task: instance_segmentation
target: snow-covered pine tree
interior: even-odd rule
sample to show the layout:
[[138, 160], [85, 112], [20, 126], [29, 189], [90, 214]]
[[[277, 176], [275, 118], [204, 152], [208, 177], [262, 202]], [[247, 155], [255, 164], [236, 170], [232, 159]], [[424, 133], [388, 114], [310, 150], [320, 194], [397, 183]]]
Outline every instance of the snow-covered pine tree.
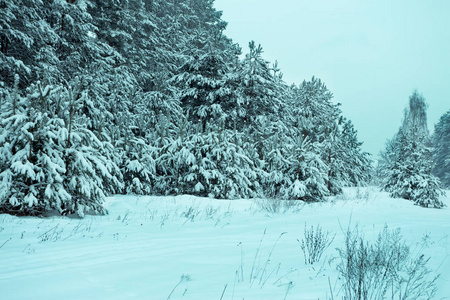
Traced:
[[[244, 129], [253, 137], [250, 141], [258, 154], [258, 158], [263, 165], [263, 170], [268, 173], [275, 171], [267, 164], [273, 159], [277, 160], [282, 158], [281, 157], [275, 158], [271, 155], [287, 155], [292, 147], [291, 139], [288, 133], [289, 132], [288, 123], [290, 112], [287, 111], [285, 88], [284, 82], [277, 82], [275, 92], [277, 98], [280, 99], [280, 105], [276, 111], [264, 115], [260, 115], [255, 118], [251, 127]], [[270, 181], [272, 178], [266, 178]]]
[[383, 161], [381, 162], [382, 170], [381, 174], [384, 177], [383, 184], [384, 189], [389, 192], [392, 197], [398, 197], [411, 200], [414, 187], [415, 179], [414, 173], [416, 172], [415, 167], [412, 163], [413, 163], [410, 158], [412, 150], [409, 143], [407, 136], [401, 128], [392, 140], [387, 142], [385, 152], [382, 153]]
[[430, 139], [427, 124], [426, 106], [425, 98], [415, 90], [409, 99], [409, 105], [405, 111], [402, 125], [399, 131], [394, 137], [392, 141], [388, 142], [385, 152], [382, 155], [381, 167], [382, 171], [381, 174], [384, 178], [383, 183], [383, 188], [390, 193], [391, 197], [399, 197], [413, 201], [416, 204], [425, 207], [430, 207], [441, 208], [443, 204], [438, 197], [444, 193], [439, 186], [439, 180], [431, 174], [433, 168], [432, 153], [429, 145]]
[[[143, 137], [135, 137], [131, 131], [125, 133], [125, 138], [122, 138], [115, 143], [117, 152], [121, 156], [117, 164], [119, 165], [123, 176], [123, 180], [125, 188], [124, 193], [127, 194], [150, 195], [153, 191], [153, 187], [156, 171], [156, 165], [155, 160], [159, 150], [149, 144], [148, 144]], [[135, 125], [133, 128], [138, 128]]]
[[165, 138], [156, 161], [156, 168], [157, 174], [155, 186], [155, 191], [162, 194], [190, 194], [215, 198], [245, 198], [254, 197], [259, 191], [259, 172], [241, 145], [242, 134], [233, 132], [229, 130], [203, 132], [198, 124], [193, 126], [186, 120], [178, 129], [178, 136], [174, 138]]
[[181, 64], [175, 75], [170, 81], [176, 88], [176, 95], [180, 100], [181, 105], [184, 111], [189, 112], [189, 121], [194, 124], [199, 123], [203, 132], [207, 131], [207, 125], [211, 127], [221, 127], [229, 120], [230, 104], [234, 95], [234, 85], [230, 78], [231, 68], [237, 57], [234, 44], [223, 33], [226, 27], [226, 23], [220, 19], [220, 13], [214, 10], [211, 1], [190, 1], [188, 14], [184, 18], [189, 30], [184, 39], [185, 44], [179, 56]]
[[95, 61], [101, 60], [106, 61], [104, 50], [107, 46], [94, 37], [96, 28], [87, 8], [93, 4], [89, 1], [29, 1], [20, 0], [16, 1], [0, 1], [0, 25], [2, 29], [0, 33], [0, 72], [7, 86], [13, 86], [13, 74], [19, 74], [21, 79], [20, 88], [24, 89], [37, 80], [47, 80], [53, 83], [73, 78]]
[[38, 64], [39, 60], [38, 55], [40, 51], [44, 52], [48, 49], [46, 43], [52, 44], [55, 38], [49, 25], [42, 19], [45, 15], [42, 1], [28, 1], [18, 0], [16, 1], [0, 1], [0, 76], [7, 87], [12, 87], [14, 83], [14, 77], [16, 73], [21, 77], [19, 89], [23, 89], [28, 86], [37, 79], [37, 74], [40, 70]]
[[32, 215], [39, 214], [49, 209], [58, 209], [62, 211], [64, 206], [71, 201], [71, 197], [65, 189], [63, 183], [66, 170], [60, 140], [60, 129], [64, 128], [64, 121], [55, 115], [59, 109], [59, 102], [52, 100], [57, 90], [40, 83], [29, 87], [27, 97], [20, 97], [17, 88], [20, 76], [16, 75], [16, 88], [14, 92], [6, 97], [1, 108], [2, 122], [0, 137], [1, 150], [0, 189], [0, 208], [2, 212], [17, 214]]
[[159, 74], [159, 70], [161, 61], [160, 52], [164, 42], [161, 38], [161, 30], [158, 30], [159, 25], [154, 10], [155, 3], [141, 0], [121, 0], [117, 1], [105, 0], [100, 0], [93, 3], [88, 10], [96, 22], [97, 28], [95, 34], [97, 39], [104, 42], [113, 49], [108, 56], [114, 60], [114, 68], [123, 69], [123, 72], [133, 76], [139, 86], [146, 92], [155, 88], [155, 75]]
[[339, 119], [337, 115], [332, 115], [328, 122], [328, 126], [326, 126], [323, 135], [322, 145], [323, 149], [322, 156], [324, 161], [328, 167], [328, 175], [327, 188], [331, 195], [336, 195], [342, 192], [342, 188], [349, 180], [348, 175], [345, 171], [345, 163], [346, 159], [343, 147], [342, 146], [342, 136], [339, 128], [341, 120]]
[[104, 191], [120, 187], [120, 183], [114, 172], [119, 170], [104, 154], [112, 150], [108, 145], [100, 141], [86, 128], [83, 121], [77, 118], [79, 99], [86, 95], [82, 91], [70, 88], [65, 89], [38, 82], [27, 89], [27, 95], [21, 98], [16, 92], [6, 96], [8, 101], [2, 101], [2, 123], [0, 135], [0, 144], [4, 145], [2, 148], [0, 178], [1, 189], [0, 206], [2, 211], [15, 214], [36, 215], [52, 209], [61, 212], [76, 212], [82, 217], [87, 211], [105, 212], [102, 207], [105, 196]]
[[432, 142], [434, 150], [433, 152], [433, 156], [435, 163], [435, 167], [433, 171], [434, 175], [439, 178], [442, 183], [442, 185], [448, 188], [450, 187], [450, 110], [443, 114], [440, 118], [438, 122], [435, 126], [435, 129], [432, 138]]
[[162, 120], [157, 129], [157, 137], [154, 144], [158, 147], [156, 158], [156, 175], [154, 188], [156, 193], [164, 195], [176, 195], [186, 193], [184, 177], [190, 165], [195, 164], [195, 158], [192, 152], [192, 146], [189, 137], [191, 133], [190, 125], [186, 117], [181, 117], [173, 128], [169, 127], [170, 123], [166, 120]]
[[[343, 162], [340, 153], [342, 151], [339, 146], [341, 136], [339, 132], [339, 116], [341, 112], [338, 106], [331, 102], [332, 95], [320, 79], [313, 77], [310, 82], [305, 81], [298, 87], [291, 87], [292, 97], [289, 104], [292, 115], [289, 125], [293, 127], [291, 138], [295, 141], [295, 152], [301, 151], [304, 153], [293, 154], [295, 165], [304, 166], [310, 168], [314, 166], [318, 168], [317, 170], [301, 172], [302, 181], [307, 181], [306, 176], [316, 176], [312, 180], [317, 183], [317, 193], [311, 191], [311, 195], [318, 194], [317, 200], [322, 200], [325, 195], [330, 195], [339, 193], [343, 184], [341, 169]], [[324, 193], [321, 184], [325, 179], [328, 193]], [[327, 170], [324, 174], [323, 167]], [[310, 198], [310, 202], [315, 198]]]
[[324, 150], [319, 149], [323, 146], [317, 141], [311, 142], [308, 137], [303, 138], [299, 135], [296, 141], [290, 158], [291, 166], [288, 173], [286, 175], [290, 178], [286, 181], [288, 185], [284, 186], [282, 192], [285, 198], [290, 199], [297, 199], [309, 202], [323, 201], [325, 197], [330, 195], [330, 192], [328, 188], [328, 176], [329, 166], [323, 161], [320, 153]]
[[267, 153], [263, 153], [264, 161], [264, 166], [262, 174], [262, 182], [264, 195], [267, 197], [276, 198], [284, 198], [283, 192], [286, 186], [290, 185], [292, 183], [289, 174], [293, 162], [289, 159], [291, 154], [294, 142], [292, 140], [292, 136], [289, 135], [289, 129], [286, 125], [285, 119], [278, 122], [268, 122], [267, 128], [261, 128], [261, 133], [267, 132], [270, 133], [265, 139], [260, 141], [267, 148]]
[[[227, 96], [228, 93], [224, 93], [226, 81], [224, 76], [228, 72], [226, 52], [215, 50], [217, 41], [213, 40], [210, 33], [201, 31], [194, 35], [196, 47], [201, 46], [201, 49], [189, 49], [184, 62], [180, 69], [180, 74], [176, 75], [172, 80], [173, 84], [178, 87], [178, 91], [177, 95], [184, 110], [189, 112], [189, 121], [195, 123], [201, 124], [201, 130], [205, 132], [208, 124], [216, 126], [221, 123], [225, 122], [226, 116], [221, 104], [223, 96]], [[193, 41], [188, 44], [194, 44]], [[215, 38], [220, 40], [220, 37]]]
[[219, 130], [218, 132], [212, 131], [204, 135], [204, 145], [200, 144], [195, 144], [196, 148], [204, 157], [199, 165], [191, 168], [190, 172], [195, 173], [201, 173], [196, 176], [197, 181], [205, 188], [204, 193], [210, 197], [222, 199], [248, 198], [255, 197], [260, 192], [260, 172], [245, 152], [245, 149], [241, 147], [242, 134], [234, 133], [229, 130]]
[[341, 156], [342, 164], [341, 174], [346, 179], [344, 184], [347, 186], [364, 186], [370, 182], [372, 170], [370, 158], [370, 154], [362, 151], [361, 147], [363, 143], [358, 140], [357, 133], [351, 121], [344, 118], [342, 121], [342, 126], [340, 135], [339, 152]]
[[237, 129], [248, 128], [251, 135], [257, 126], [257, 119], [262, 116], [269, 117], [274, 114], [278, 114], [282, 105], [282, 101], [277, 97], [281, 96], [277, 92], [279, 82], [273, 73], [267, 61], [262, 56], [263, 50], [261, 45], [256, 46], [255, 41], [249, 42], [249, 51], [241, 63], [239, 72], [242, 82], [238, 91], [238, 106], [240, 106], [245, 114], [242, 119], [243, 123]]
[[82, 113], [82, 105], [87, 101], [83, 98], [89, 97], [77, 77], [72, 83], [68, 85], [60, 97], [63, 97], [66, 113], [64, 114], [65, 126], [61, 131], [60, 135], [62, 138], [64, 149], [65, 168], [64, 185], [67, 191], [71, 196], [71, 201], [63, 209], [69, 212], [75, 212], [82, 217], [87, 212], [106, 213], [102, 205], [105, 199], [106, 194], [119, 192], [123, 189], [122, 176], [119, 168], [113, 160], [114, 147], [107, 141], [102, 141], [89, 129], [89, 123], [86, 118]]
[[286, 155], [286, 146], [287, 141], [283, 141], [286, 130], [285, 115], [282, 113], [286, 107], [285, 98], [287, 89], [276, 64], [270, 67], [269, 62], [262, 57], [263, 51], [261, 45], [257, 46], [253, 40], [249, 45], [249, 51], [243, 60], [232, 69], [233, 75], [229, 77], [235, 86], [234, 93], [234, 101], [229, 101], [229, 113], [234, 119], [229, 123], [233, 129], [243, 133], [245, 137], [242, 141], [248, 155], [262, 176], [262, 187], [266, 196], [274, 197], [279, 194], [284, 175], [281, 173], [285, 166], [280, 166], [281, 162], [287, 160], [280, 157]]

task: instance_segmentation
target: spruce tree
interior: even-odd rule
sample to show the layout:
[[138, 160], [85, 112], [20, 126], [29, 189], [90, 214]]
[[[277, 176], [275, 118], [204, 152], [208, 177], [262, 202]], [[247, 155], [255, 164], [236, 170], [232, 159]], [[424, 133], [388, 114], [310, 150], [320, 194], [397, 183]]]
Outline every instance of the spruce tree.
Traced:
[[435, 127], [434, 133], [432, 137], [432, 142], [434, 150], [433, 152], [433, 156], [435, 163], [435, 167], [432, 173], [441, 180], [443, 186], [450, 188], [450, 111], [448, 111], [443, 115], [442, 115]]
[[424, 97], [416, 91], [409, 97], [409, 105], [405, 111], [402, 125], [398, 133], [394, 136], [393, 140], [387, 143], [386, 151], [381, 155], [383, 159], [381, 163], [383, 182], [383, 188], [390, 193], [391, 197], [398, 197], [410, 200], [416, 204], [425, 207], [430, 207], [441, 208], [444, 204], [438, 199], [443, 193], [439, 186], [439, 180], [431, 174], [433, 168], [432, 153], [429, 145], [430, 141], [429, 132], [427, 126], [427, 117], [426, 112], [427, 106]]

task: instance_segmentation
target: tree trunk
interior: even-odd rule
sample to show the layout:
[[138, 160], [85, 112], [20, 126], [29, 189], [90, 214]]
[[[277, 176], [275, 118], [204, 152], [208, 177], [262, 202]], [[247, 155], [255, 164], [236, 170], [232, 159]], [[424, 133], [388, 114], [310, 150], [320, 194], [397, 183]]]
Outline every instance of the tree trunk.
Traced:
[[330, 193], [331, 195], [331, 173], [332, 175], [331, 168], [331, 151], [329, 151], [328, 156], [328, 162], [329, 166], [328, 175], [328, 190]]
[[6, 36], [2, 36], [1, 41], [1, 45], [0, 49], [1, 53], [5, 54], [6, 56], [7, 54], [9, 42], [7, 37]]

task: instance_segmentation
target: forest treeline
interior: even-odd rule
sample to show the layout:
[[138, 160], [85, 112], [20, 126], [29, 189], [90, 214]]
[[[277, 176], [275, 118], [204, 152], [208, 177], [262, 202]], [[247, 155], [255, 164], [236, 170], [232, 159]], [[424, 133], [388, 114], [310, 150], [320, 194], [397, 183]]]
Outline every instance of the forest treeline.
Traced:
[[338, 104], [332, 102], [333, 95], [318, 77], [291, 87], [285, 83], [277, 66], [263, 59], [263, 47], [251, 41], [243, 56], [242, 49], [223, 33], [227, 25], [213, 5], [214, 0], [49, 0], [0, 0], [0, 211], [19, 214], [39, 214], [47, 210], [56, 210], [62, 213], [76, 212], [81, 216], [89, 211], [104, 212], [102, 204], [106, 195], [113, 194], [171, 195], [188, 194], [218, 198], [240, 198], [265, 197], [311, 201], [323, 201], [327, 196], [339, 194], [343, 187], [365, 184], [373, 174], [369, 155], [362, 151], [354, 125], [343, 116]]

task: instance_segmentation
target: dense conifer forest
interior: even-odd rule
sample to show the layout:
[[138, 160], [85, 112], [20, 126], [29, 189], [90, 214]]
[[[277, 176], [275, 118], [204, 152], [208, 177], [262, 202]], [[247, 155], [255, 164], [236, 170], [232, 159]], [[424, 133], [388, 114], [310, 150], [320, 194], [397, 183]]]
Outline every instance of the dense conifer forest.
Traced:
[[[90, 211], [104, 213], [102, 203], [108, 194], [169, 195], [188, 194], [223, 199], [262, 197], [322, 202], [326, 197], [339, 194], [344, 186], [366, 185], [373, 174], [369, 154], [362, 151], [353, 123], [345, 117], [324, 82], [315, 77], [293, 86], [286, 85], [276, 64], [265, 60], [262, 46], [253, 41], [241, 48], [223, 33], [227, 25], [213, 5], [214, 0], [96, 0], [10, 1], [0, 0], [0, 210], [4, 212], [35, 215], [51, 209], [66, 213], [76, 212], [81, 216]], [[430, 150], [418, 146], [426, 138], [416, 133], [406, 122], [389, 146], [399, 145], [412, 153], [412, 162]], [[395, 169], [391, 163], [397, 151], [386, 151], [386, 170], [391, 170], [384, 187], [395, 196], [405, 197], [425, 206], [434, 205], [427, 200], [436, 196], [397, 191]], [[448, 135], [448, 112], [435, 134]], [[414, 136], [414, 146], [402, 143], [407, 130]], [[423, 178], [431, 189], [439, 182], [431, 175]], [[431, 155], [425, 154], [431, 160], [419, 172], [429, 174], [432, 166]], [[448, 171], [435, 173], [449, 185]], [[448, 168], [448, 158], [438, 152], [437, 159], [445, 160]]]

